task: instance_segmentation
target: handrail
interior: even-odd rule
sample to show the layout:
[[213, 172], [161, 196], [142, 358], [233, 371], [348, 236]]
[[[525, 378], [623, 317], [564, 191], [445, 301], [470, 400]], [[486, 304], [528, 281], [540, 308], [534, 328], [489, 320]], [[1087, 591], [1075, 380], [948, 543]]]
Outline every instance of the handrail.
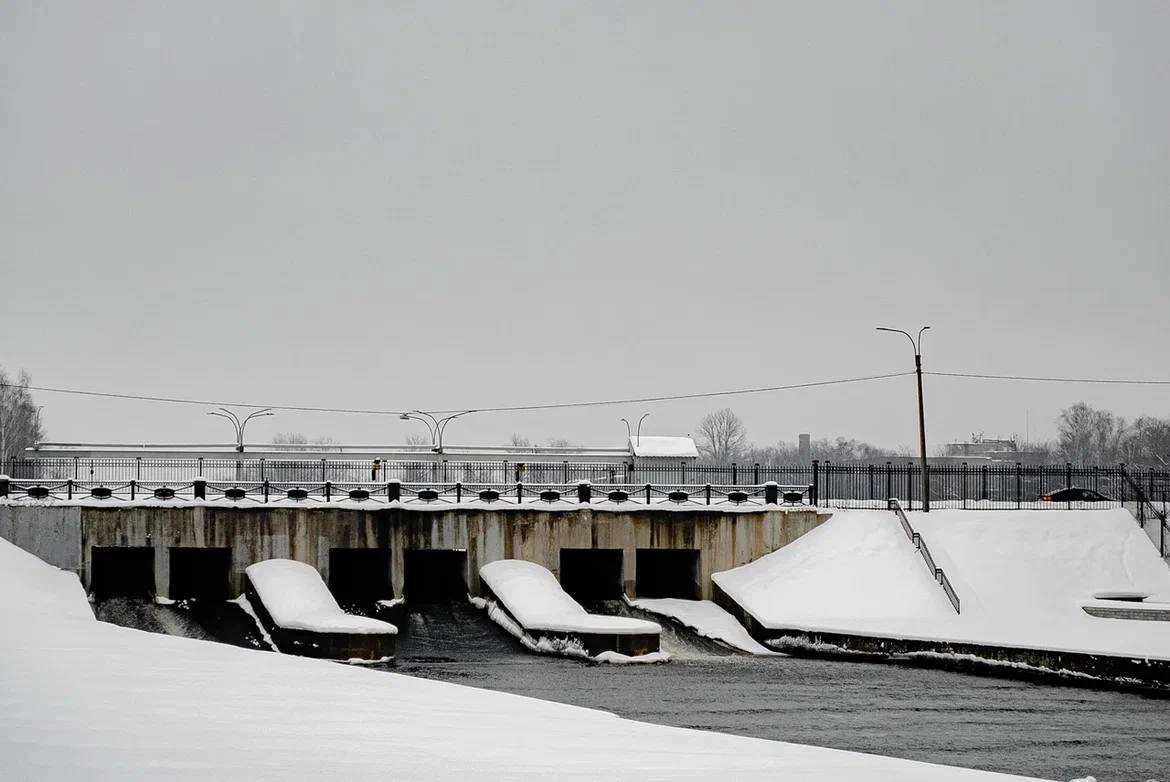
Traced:
[[1170, 523], [1168, 523], [1165, 507], [1161, 510], [1157, 508], [1145, 493], [1138, 482], [1127, 472], [1123, 471], [1122, 475], [1127, 484], [1133, 489], [1138, 499], [1138, 521], [1144, 529], [1146, 507], [1158, 520], [1160, 525], [1159, 530], [1160, 536], [1159, 553], [1164, 559], [1167, 555], [1167, 532], [1170, 532]]
[[905, 533], [916, 548], [936, 582], [944, 591], [956, 613], [960, 615], [960, 600], [949, 579], [942, 568], [937, 566], [922, 535], [913, 529], [898, 499], [894, 498], [888, 498], [889, 507], [897, 516]]

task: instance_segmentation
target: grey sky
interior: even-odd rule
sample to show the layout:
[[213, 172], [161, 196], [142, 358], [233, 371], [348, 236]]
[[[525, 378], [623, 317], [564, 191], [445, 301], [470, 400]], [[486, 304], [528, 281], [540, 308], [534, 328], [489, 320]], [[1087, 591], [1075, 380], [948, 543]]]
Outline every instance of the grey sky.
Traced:
[[[28, 369], [40, 385], [307, 405], [445, 408], [690, 392], [874, 374], [913, 368], [908, 343], [872, 327], [932, 325], [924, 350], [928, 369], [1165, 378], [1170, 275], [1170, 5], [1163, 3], [932, 3], [547, 3], [519, 4], [5, 3], [0, 6], [0, 265], [0, 366]], [[911, 378], [728, 400], [473, 417], [452, 425], [447, 441], [495, 443], [513, 433], [614, 445], [625, 435], [618, 418], [652, 410], [646, 432], [691, 433], [704, 412], [727, 403], [742, 415], [755, 442], [845, 434], [892, 446], [916, 441]], [[1128, 414], [1170, 414], [1167, 389], [1045, 386], [928, 378], [927, 409], [930, 440], [1023, 433], [1028, 409], [1033, 436], [1052, 436], [1058, 409], [1081, 399]], [[39, 393], [53, 440], [224, 440], [227, 425], [196, 408], [96, 401]], [[256, 424], [256, 440], [286, 429], [362, 442], [399, 442], [419, 426], [388, 419], [285, 414]]]

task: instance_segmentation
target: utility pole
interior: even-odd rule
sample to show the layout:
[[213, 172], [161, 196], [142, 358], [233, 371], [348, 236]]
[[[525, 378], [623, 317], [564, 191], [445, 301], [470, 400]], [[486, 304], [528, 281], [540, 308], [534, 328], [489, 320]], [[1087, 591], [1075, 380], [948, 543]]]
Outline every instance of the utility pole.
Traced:
[[920, 455], [922, 479], [922, 500], [924, 513], [930, 511], [930, 483], [925, 431], [921, 350], [921, 343], [923, 332], [931, 327], [925, 325], [918, 331], [917, 339], [904, 330], [881, 327], [876, 330], [904, 334], [910, 341], [914, 352], [917, 389]]

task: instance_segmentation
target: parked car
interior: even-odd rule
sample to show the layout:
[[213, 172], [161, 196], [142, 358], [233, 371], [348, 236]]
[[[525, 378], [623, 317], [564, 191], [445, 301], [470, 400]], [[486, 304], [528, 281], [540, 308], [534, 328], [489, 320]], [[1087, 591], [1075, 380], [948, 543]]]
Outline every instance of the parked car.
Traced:
[[1069, 487], [1047, 493], [1040, 497], [1040, 501], [1061, 502], [1112, 502], [1112, 499], [1094, 490], [1077, 487]]

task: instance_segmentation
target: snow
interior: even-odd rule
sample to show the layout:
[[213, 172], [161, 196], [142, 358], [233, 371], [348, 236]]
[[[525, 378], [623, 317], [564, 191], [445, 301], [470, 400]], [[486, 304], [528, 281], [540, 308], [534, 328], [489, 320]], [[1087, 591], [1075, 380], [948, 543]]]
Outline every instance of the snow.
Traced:
[[538, 564], [522, 560], [499, 560], [480, 567], [480, 576], [507, 610], [526, 631], [543, 630], [556, 632], [614, 634], [619, 635], [661, 633], [661, 628], [655, 623], [631, 618], [590, 614], [561, 588], [559, 583], [549, 570]]
[[131, 630], [96, 622], [77, 579], [0, 540], [0, 699], [0, 780], [179, 778], [215, 780], [229, 779], [382, 778], [437, 780], [653, 779], [891, 780], [956, 782], [1018, 778], [876, 756], [635, 722], [604, 712], [333, 663]]
[[733, 616], [712, 601], [700, 601], [670, 598], [630, 600], [630, 605], [636, 608], [668, 617], [696, 631], [699, 635], [717, 640], [748, 653], [759, 655], [773, 655], [777, 653], [756, 642]]
[[371, 634], [397, 634], [397, 628], [392, 624], [370, 618], [346, 614], [339, 606], [315, 568], [307, 564], [287, 559], [272, 559], [249, 565], [245, 571], [262, 603], [274, 622], [281, 628], [326, 633]]
[[783, 548], [748, 565], [713, 575], [713, 581], [765, 627], [916, 639], [941, 640], [1024, 648], [1170, 659], [1170, 622], [1104, 619], [1086, 614], [1080, 606], [1102, 591], [1147, 592], [1157, 604], [1170, 599], [1170, 571], [1127, 511], [1117, 509], [1070, 511], [936, 511], [910, 514], [910, 522], [926, 541], [938, 566], [944, 569], [961, 601], [962, 613], [957, 615], [890, 511], [839, 511], [827, 522]]
[[630, 451], [634, 456], [642, 458], [698, 458], [699, 454], [693, 439], [688, 436], [642, 436], [630, 438], [629, 443]]

